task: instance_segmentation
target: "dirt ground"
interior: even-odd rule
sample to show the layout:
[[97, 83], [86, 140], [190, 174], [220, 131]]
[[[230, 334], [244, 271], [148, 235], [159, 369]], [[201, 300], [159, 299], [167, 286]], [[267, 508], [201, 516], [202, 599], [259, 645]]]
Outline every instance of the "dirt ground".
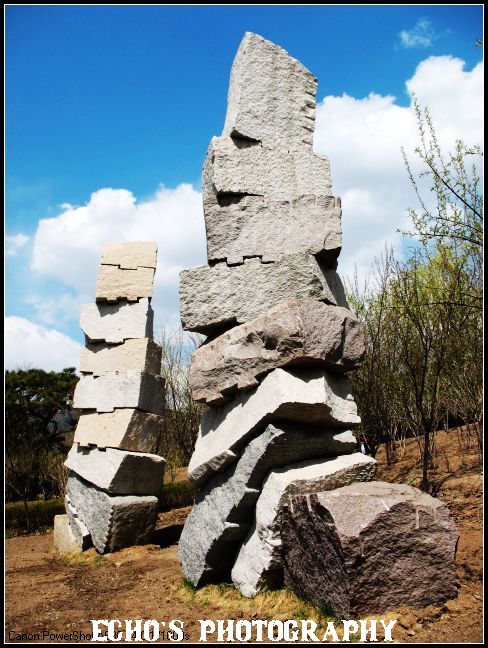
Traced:
[[[122, 550], [106, 557], [98, 556], [93, 550], [77, 556], [60, 557], [54, 552], [51, 533], [14, 537], [6, 540], [6, 623], [5, 638], [7, 642], [83, 643], [89, 641], [92, 627], [89, 619], [156, 619], [167, 623], [175, 618], [184, 622], [183, 629], [189, 641], [199, 641], [200, 632], [199, 619], [313, 619], [319, 615], [318, 611], [284, 591], [259, 594], [255, 599], [245, 599], [230, 586], [210, 586], [196, 591], [184, 584], [177, 557], [177, 541], [189, 507], [161, 514], [154, 544]], [[436, 479], [443, 482], [438, 495], [449, 506], [460, 533], [457, 556], [458, 597], [445, 603], [418, 610], [402, 608], [372, 618], [398, 619], [392, 637], [398, 643], [482, 643], [482, 479], [476, 453], [464, 453], [463, 461], [458, 459], [457, 436], [439, 434]], [[409, 441], [401, 451], [399, 461], [391, 467], [386, 466], [384, 452], [378, 453], [379, 479], [416, 484], [420, 479], [420, 466], [415, 465], [416, 452], [415, 441]]]

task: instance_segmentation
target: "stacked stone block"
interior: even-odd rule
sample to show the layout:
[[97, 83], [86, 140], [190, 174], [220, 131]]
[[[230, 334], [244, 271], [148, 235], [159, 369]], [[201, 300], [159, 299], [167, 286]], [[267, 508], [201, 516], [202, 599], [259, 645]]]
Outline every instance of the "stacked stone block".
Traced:
[[157, 244], [152, 241], [107, 244], [102, 251], [96, 291], [96, 303], [81, 306], [81, 327], [87, 340], [81, 354], [80, 369], [82, 375], [75, 389], [74, 407], [82, 410], [72, 446], [65, 463], [69, 471], [66, 499], [68, 525], [64, 519], [57, 521], [58, 547], [75, 546], [81, 551], [92, 545], [102, 554], [127, 546], [148, 542], [155, 526], [159, 499], [163, 484], [164, 460], [155, 454], [161, 433], [164, 402], [164, 380], [160, 375], [162, 349], [153, 340], [153, 312], [150, 304], [156, 266]]
[[357, 481], [374, 480], [375, 460], [357, 453], [353, 429], [360, 421], [346, 373], [359, 367], [365, 350], [364, 330], [348, 306], [336, 264], [342, 246], [340, 199], [332, 195], [329, 161], [313, 152], [316, 81], [313, 75], [281, 48], [253, 33], [245, 34], [232, 68], [226, 122], [221, 136], [212, 138], [203, 169], [203, 201], [207, 240], [208, 265], [182, 271], [180, 278], [180, 305], [183, 328], [208, 335], [206, 342], [192, 355], [190, 382], [194, 398], [207, 404], [187, 474], [197, 487], [195, 503], [179, 542], [179, 557], [185, 577], [195, 585], [232, 579], [244, 595], [284, 583], [280, 531], [282, 510], [290, 496], [339, 488]]

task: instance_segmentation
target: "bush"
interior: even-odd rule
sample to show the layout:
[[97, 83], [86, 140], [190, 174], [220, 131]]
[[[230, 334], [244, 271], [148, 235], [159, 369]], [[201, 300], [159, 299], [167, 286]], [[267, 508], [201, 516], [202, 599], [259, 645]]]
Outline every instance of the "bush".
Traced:
[[5, 523], [6, 529], [13, 529], [23, 531], [28, 529], [33, 530], [45, 527], [53, 526], [55, 514], [56, 515], [65, 513], [65, 508], [64, 499], [54, 499], [50, 500], [43, 500], [31, 501], [27, 503], [29, 520], [28, 526], [25, 507], [23, 502], [15, 502], [7, 503], [5, 507]]
[[194, 488], [189, 480], [182, 480], [163, 485], [163, 490], [162, 497], [160, 501], [160, 510], [164, 511], [176, 508], [180, 508], [193, 505], [194, 495]]

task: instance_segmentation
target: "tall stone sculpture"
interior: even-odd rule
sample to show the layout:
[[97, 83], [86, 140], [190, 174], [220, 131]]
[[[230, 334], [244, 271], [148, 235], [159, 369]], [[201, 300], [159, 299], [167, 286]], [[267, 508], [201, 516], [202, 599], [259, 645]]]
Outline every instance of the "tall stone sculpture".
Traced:
[[290, 496], [334, 489], [359, 481], [374, 480], [375, 460], [358, 453], [351, 429], [360, 422], [346, 373], [359, 367], [365, 350], [364, 331], [349, 307], [336, 268], [342, 244], [340, 200], [332, 195], [329, 162], [312, 151], [317, 79], [283, 49], [253, 33], [245, 33], [231, 71], [227, 114], [222, 136], [212, 138], [203, 169], [203, 200], [207, 239], [208, 265], [183, 271], [180, 276], [180, 305], [183, 328], [209, 336], [192, 357], [190, 379], [194, 397], [209, 406], [202, 419], [195, 449], [189, 467], [189, 477], [197, 487], [195, 503], [179, 542], [179, 557], [185, 577], [197, 585], [231, 578], [246, 596], [283, 582], [280, 525], [283, 506]]
[[81, 327], [86, 337], [86, 344], [81, 353], [80, 369], [82, 376], [74, 393], [74, 407], [82, 410], [72, 446], [65, 464], [69, 470], [66, 500], [67, 519], [59, 515], [55, 521], [55, 543], [59, 550], [83, 550], [93, 545], [100, 554], [148, 541], [156, 523], [159, 497], [163, 486], [164, 459], [155, 454], [161, 431], [164, 400], [164, 379], [160, 376], [161, 348], [153, 340], [153, 313], [150, 303], [156, 266], [157, 244], [152, 242], [130, 242], [105, 245], [103, 249], [96, 291], [96, 303], [81, 306]]

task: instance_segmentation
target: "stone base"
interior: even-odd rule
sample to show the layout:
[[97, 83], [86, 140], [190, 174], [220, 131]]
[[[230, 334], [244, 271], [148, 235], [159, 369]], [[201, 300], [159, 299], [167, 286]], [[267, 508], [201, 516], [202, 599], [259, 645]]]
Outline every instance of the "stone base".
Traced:
[[375, 478], [377, 461], [360, 453], [355, 453], [328, 459], [304, 461], [271, 472], [264, 483], [261, 494], [257, 502], [254, 525], [243, 543], [232, 571], [232, 580], [244, 596], [253, 596], [262, 589], [283, 586], [283, 568], [281, 552], [281, 525], [282, 509], [291, 495], [313, 493], [319, 491], [329, 491], [356, 481], [369, 481]]
[[70, 526], [67, 513], [62, 515], [56, 515], [54, 519], [54, 530], [53, 537], [55, 549], [60, 554], [75, 553], [80, 553], [84, 550], [79, 544]]
[[93, 544], [99, 553], [107, 553], [126, 547], [148, 543], [156, 525], [158, 509], [158, 499], [153, 496], [133, 496], [129, 495], [113, 496], [84, 481], [73, 473], [68, 477], [67, 493], [71, 503], [90, 532]]
[[390, 611], [402, 605], [422, 608], [457, 596], [455, 562], [456, 545], [459, 536], [445, 504], [410, 486], [380, 482], [356, 483], [334, 491], [292, 497], [283, 512], [281, 531], [285, 580], [285, 585], [301, 598], [308, 599], [315, 605], [328, 608], [340, 618], [352, 618]]
[[193, 508], [185, 523], [178, 547], [178, 555], [185, 577], [196, 586], [212, 581], [227, 579], [242, 540], [251, 526], [256, 501], [259, 496], [263, 482], [270, 471], [290, 463], [315, 457], [332, 456], [354, 452], [356, 445], [355, 437], [350, 431], [332, 430], [295, 423], [281, 423], [268, 426], [265, 431], [248, 445], [235, 465], [209, 481], [197, 492]]

